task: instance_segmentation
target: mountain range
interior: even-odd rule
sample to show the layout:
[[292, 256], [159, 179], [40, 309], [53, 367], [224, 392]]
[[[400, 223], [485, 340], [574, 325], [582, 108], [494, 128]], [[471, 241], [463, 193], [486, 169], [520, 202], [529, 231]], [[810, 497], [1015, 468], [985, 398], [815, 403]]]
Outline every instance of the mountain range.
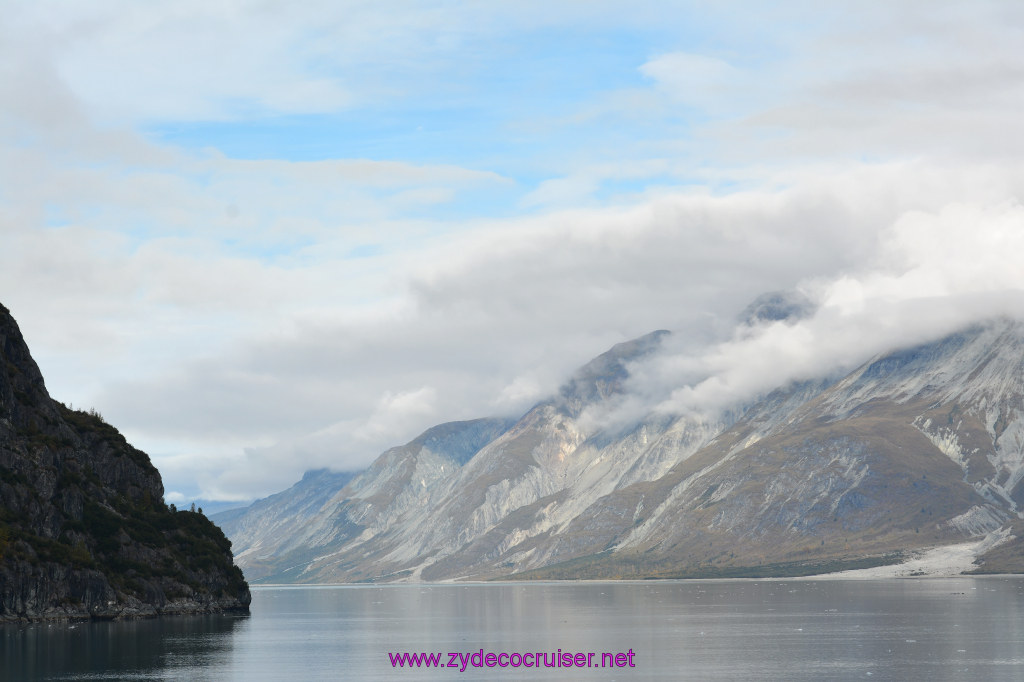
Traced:
[[[484, 419], [436, 425], [408, 444], [385, 451], [368, 469], [352, 474], [312, 471], [290, 489], [245, 508], [212, 516], [234, 543], [237, 562], [253, 581], [310, 583], [461, 579], [691, 577], [804, 575], [897, 562], [924, 548], [975, 542], [978, 572], [1024, 572], [1020, 509], [1024, 502], [1024, 323], [995, 318], [933, 342], [878, 355], [847, 374], [792, 382], [729, 407], [703, 413], [674, 414], [653, 410], [639, 417], [604, 423], [592, 417], [621, 404], [637, 364], [657, 355], [670, 333], [661, 330], [614, 347], [580, 368], [558, 393], [515, 419]], [[776, 295], [749, 309], [746, 324], [787, 324], [808, 312], [806, 302]]]

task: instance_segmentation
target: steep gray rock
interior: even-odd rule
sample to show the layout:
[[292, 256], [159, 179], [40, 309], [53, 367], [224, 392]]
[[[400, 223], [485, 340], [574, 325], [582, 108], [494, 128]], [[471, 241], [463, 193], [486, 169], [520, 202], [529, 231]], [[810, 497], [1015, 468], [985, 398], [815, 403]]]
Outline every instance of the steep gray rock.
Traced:
[[173, 510], [164, 505], [162, 480], [146, 454], [136, 449], [97, 414], [73, 410], [49, 398], [42, 376], [8, 310], [0, 305], [0, 621], [122, 617], [248, 610], [251, 595], [241, 572], [232, 562], [230, 543], [222, 532], [200, 513]]
[[[422, 515], [425, 509], [441, 495], [451, 493], [450, 483], [457, 478], [459, 470], [486, 444], [501, 436], [512, 424], [512, 420], [496, 418], [447, 423], [431, 428], [406, 445], [385, 451], [366, 471], [354, 477], [326, 472], [310, 474], [288, 491], [253, 504], [243, 515], [226, 523], [225, 527], [236, 543], [236, 559], [252, 579], [275, 582], [296, 580], [325, 554], [335, 563], [345, 564], [352, 553], [365, 551], [367, 546], [384, 547], [388, 529], [406, 526]], [[357, 572], [346, 578], [357, 579], [376, 576]]]
[[[1011, 526], [1018, 516], [1017, 501], [1024, 456], [1018, 436], [1024, 423], [1024, 326], [1011, 320], [996, 320], [931, 343], [882, 355], [821, 391], [810, 387], [805, 400], [792, 401], [773, 418], [757, 423], [765, 408], [757, 404], [739, 421], [659, 480], [618, 490], [577, 517], [564, 533], [573, 538], [601, 528], [608, 552], [593, 544], [576, 551], [574, 564], [544, 569], [539, 575], [730, 575], [735, 568], [786, 564], [786, 570], [839, 565], [847, 559], [965, 541]], [[1013, 553], [1003, 547], [1000, 556]]]
[[749, 326], [778, 321], [795, 321], [808, 316], [814, 312], [815, 307], [812, 301], [803, 294], [793, 291], [778, 291], [763, 294], [757, 298], [741, 313], [740, 318], [743, 323]]
[[244, 508], [228, 510], [210, 515], [210, 520], [217, 524], [232, 541], [233, 550], [239, 554], [248, 552], [265, 538], [286, 538], [304, 525], [356, 475], [352, 472], [333, 472], [327, 469], [307, 471], [302, 479], [287, 490], [256, 501]]

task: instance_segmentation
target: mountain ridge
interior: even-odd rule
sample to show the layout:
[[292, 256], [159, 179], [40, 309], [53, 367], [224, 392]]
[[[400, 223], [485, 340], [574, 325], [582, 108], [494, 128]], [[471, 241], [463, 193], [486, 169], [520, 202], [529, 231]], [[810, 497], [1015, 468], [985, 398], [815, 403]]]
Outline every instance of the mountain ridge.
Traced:
[[[635, 364], [656, 351], [669, 333], [660, 331], [617, 346], [586, 364], [550, 399], [539, 403], [476, 452], [452, 475], [424, 490], [418, 515], [390, 518], [367, 530], [346, 488], [312, 517], [302, 545], [264, 546], [261, 580], [306, 582], [480, 579], [521, 576], [555, 578], [801, 574], [890, 561], [926, 547], [964, 542], [990, 535], [1005, 544], [989, 551], [994, 566], [1018, 570], [1019, 504], [1024, 494], [1024, 324], [1001, 317], [930, 342], [877, 355], [845, 375], [794, 382], [709, 416], [653, 413], [608, 432], [580, 418], [589, 410], [617, 406]], [[772, 295], [747, 312], [748, 324], [787, 324], [790, 317], [807, 314], [807, 305]], [[400, 466], [410, 453], [398, 447], [381, 456], [367, 472]]]

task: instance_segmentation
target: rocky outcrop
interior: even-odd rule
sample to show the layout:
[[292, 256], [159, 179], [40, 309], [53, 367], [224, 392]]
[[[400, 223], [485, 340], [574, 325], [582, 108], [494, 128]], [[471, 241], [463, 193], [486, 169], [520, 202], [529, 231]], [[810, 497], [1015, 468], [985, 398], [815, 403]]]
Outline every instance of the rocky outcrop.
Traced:
[[97, 413], [73, 410], [51, 399], [18, 327], [7, 309], [0, 305], [0, 621], [95, 618], [105, 619], [185, 613], [247, 611], [251, 596], [241, 570], [233, 564], [229, 539], [200, 512], [177, 510], [164, 504], [161, 477], [146, 454], [129, 445], [120, 433]]

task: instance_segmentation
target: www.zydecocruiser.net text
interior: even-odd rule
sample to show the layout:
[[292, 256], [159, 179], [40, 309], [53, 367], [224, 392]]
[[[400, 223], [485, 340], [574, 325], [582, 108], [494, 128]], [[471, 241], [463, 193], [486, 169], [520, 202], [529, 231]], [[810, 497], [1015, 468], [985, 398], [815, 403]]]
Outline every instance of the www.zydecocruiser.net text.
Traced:
[[481, 649], [473, 652], [445, 652], [427, 653], [389, 652], [388, 656], [393, 668], [437, 668], [456, 669], [463, 673], [469, 668], [495, 667], [556, 668], [593, 668], [636, 667], [634, 660], [635, 653], [631, 648], [626, 652], [564, 652], [560, 649], [550, 652], [485, 652]]

